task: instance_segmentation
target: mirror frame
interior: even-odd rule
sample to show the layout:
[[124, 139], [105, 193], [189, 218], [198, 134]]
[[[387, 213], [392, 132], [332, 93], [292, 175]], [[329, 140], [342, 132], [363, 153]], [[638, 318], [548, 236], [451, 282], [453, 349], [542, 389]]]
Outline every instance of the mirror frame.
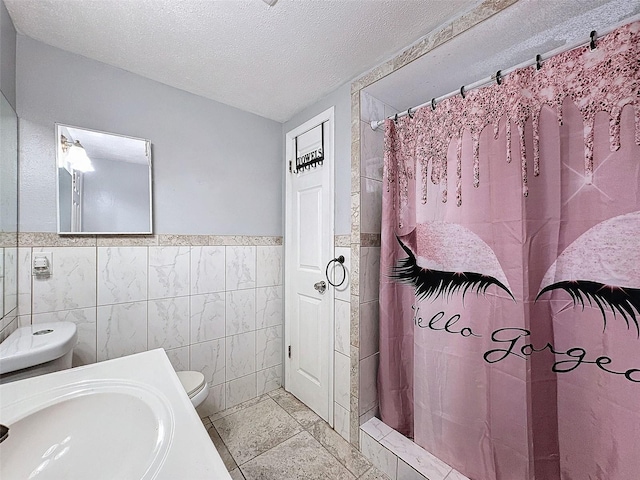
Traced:
[[[147, 139], [98, 130], [66, 124], [56, 122], [54, 131], [55, 133], [55, 145], [56, 153], [55, 157], [56, 179], [56, 201], [57, 231], [58, 235], [70, 235], [74, 236], [89, 235], [153, 235], [153, 180], [152, 176], [153, 168], [153, 159], [152, 146], [151, 142]], [[149, 153], [149, 176], [148, 180], [149, 184], [149, 231], [138, 231], [116, 232], [108, 231], [78, 232], [71, 232], [61, 231], [60, 198], [60, 189], [59, 164], [60, 160], [59, 156], [60, 152], [59, 144], [60, 134], [60, 127], [91, 131], [92, 132], [135, 140], [143, 141], [146, 145]]]

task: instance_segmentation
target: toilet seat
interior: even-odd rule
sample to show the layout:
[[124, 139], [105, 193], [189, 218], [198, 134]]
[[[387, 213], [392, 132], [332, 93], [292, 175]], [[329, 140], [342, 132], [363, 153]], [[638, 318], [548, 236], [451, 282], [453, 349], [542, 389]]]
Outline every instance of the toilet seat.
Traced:
[[209, 388], [204, 376], [201, 372], [195, 371], [178, 371], [176, 373], [193, 406], [197, 407], [203, 403], [209, 394]]
[[203, 390], [206, 384], [204, 375], [200, 372], [194, 371], [180, 371], [176, 372], [179, 379], [183, 387], [190, 399], [196, 396], [199, 392]]

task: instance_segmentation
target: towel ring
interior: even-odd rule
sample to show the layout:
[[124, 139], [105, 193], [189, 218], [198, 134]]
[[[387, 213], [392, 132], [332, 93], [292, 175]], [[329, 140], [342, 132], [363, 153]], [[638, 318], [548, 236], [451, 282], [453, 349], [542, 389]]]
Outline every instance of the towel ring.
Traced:
[[[344, 267], [345, 258], [342, 254], [340, 256], [329, 261], [326, 267], [325, 273], [328, 283], [334, 287], [339, 287], [345, 282], [347, 274], [345, 266]], [[342, 267], [343, 273], [343, 278], [338, 284], [334, 284], [329, 277], [329, 267], [334, 263], [338, 263]]]

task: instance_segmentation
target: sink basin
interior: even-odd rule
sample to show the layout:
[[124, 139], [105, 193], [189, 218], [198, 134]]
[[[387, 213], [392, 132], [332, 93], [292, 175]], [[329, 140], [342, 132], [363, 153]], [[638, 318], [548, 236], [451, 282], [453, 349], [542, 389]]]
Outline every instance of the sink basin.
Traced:
[[156, 349], [124, 357], [7, 383], [0, 385], [0, 423], [10, 428], [8, 436], [0, 445], [0, 479], [72, 480], [76, 479], [145, 480], [207, 479], [232, 480], [163, 349]]
[[175, 422], [170, 405], [162, 393], [146, 385], [120, 380], [89, 380], [54, 388], [3, 406], [1, 422], [10, 428], [9, 436], [0, 446], [0, 478], [47, 479], [154, 479], [164, 461], [172, 441]]

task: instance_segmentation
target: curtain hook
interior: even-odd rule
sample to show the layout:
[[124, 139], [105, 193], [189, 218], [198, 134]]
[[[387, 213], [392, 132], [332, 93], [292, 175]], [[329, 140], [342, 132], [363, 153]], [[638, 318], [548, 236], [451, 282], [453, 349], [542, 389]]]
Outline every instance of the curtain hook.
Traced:
[[596, 48], [596, 42], [597, 34], [596, 30], [592, 30], [590, 34], [590, 50], [595, 50]]
[[412, 107], [409, 107], [407, 111], [407, 116], [408, 114], [409, 118], [413, 119], [414, 118], [414, 114], [413, 116], [411, 109], [412, 111]]
[[535, 62], [536, 60], [536, 69], [539, 70], [542, 68], [542, 56], [539, 54], [537, 54], [536, 57]]
[[396, 125], [398, 124], [398, 114], [396, 113], [393, 120]]
[[497, 85], [501, 85], [502, 83], [502, 77], [501, 70], [498, 70], [495, 75], [495, 78]]
[[460, 94], [464, 100], [466, 97], [465, 88], [463, 84], [460, 89]]
[[431, 107], [434, 112], [436, 108], [436, 101], [435, 96], [433, 99], [432, 97], [431, 103]]

